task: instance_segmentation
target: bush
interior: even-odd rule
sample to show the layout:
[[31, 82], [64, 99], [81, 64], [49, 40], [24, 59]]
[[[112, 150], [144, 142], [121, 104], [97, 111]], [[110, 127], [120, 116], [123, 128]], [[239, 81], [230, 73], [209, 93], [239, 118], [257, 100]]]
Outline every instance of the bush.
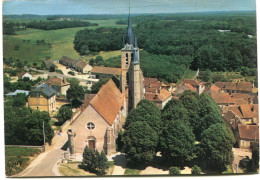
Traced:
[[192, 172], [191, 170], [192, 174], [196, 175], [201, 174], [201, 168], [196, 165], [195, 164], [192, 168]]
[[56, 116], [56, 117], [58, 120], [60, 124], [62, 124], [71, 118], [73, 113], [71, 109], [69, 108], [71, 107], [66, 106], [62, 106], [59, 110], [57, 115]]
[[58, 69], [56, 69], [56, 73], [57, 72], [61, 74], [64, 74], [62, 70]]
[[74, 76], [76, 74], [74, 73], [76, 72], [70, 71], [67, 73]]
[[169, 170], [169, 174], [172, 175], [177, 175], [182, 174], [180, 172], [180, 168], [178, 167], [170, 167]]

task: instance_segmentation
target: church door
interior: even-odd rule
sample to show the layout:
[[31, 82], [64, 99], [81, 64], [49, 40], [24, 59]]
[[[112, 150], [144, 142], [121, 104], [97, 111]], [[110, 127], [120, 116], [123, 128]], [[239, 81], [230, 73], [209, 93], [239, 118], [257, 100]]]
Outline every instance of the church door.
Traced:
[[89, 140], [88, 142], [88, 146], [93, 150], [95, 150], [95, 141], [93, 140]]

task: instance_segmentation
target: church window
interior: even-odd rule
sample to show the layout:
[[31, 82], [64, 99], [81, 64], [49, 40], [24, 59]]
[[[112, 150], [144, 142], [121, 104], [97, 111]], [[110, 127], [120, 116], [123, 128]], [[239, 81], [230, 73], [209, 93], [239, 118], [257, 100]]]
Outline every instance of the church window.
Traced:
[[87, 129], [92, 130], [96, 127], [95, 126], [94, 123], [90, 122], [88, 123], [87, 124]]

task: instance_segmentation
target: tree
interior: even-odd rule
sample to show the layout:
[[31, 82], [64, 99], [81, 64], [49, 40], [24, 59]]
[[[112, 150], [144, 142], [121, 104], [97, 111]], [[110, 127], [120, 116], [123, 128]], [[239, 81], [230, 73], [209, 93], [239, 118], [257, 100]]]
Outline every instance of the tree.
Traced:
[[168, 161], [173, 161], [177, 162], [181, 164], [182, 163], [187, 162], [195, 158], [194, 147], [195, 137], [190, 127], [184, 122], [180, 120], [172, 119], [168, 119], [167, 121], [163, 121], [163, 125], [161, 135], [160, 133], [159, 145], [159, 149], [161, 153], [163, 158]]
[[92, 93], [95, 93], [93, 94], [98, 93], [99, 89], [103, 86], [102, 85], [106, 84], [109, 80], [109, 78], [103, 78], [105, 79], [101, 79], [97, 82], [92, 85], [91, 89]]
[[161, 114], [159, 109], [155, 103], [151, 101], [145, 99], [143, 100], [142, 100], [138, 103], [136, 108], [132, 109], [128, 115], [126, 121], [124, 125], [124, 128], [127, 129], [130, 124], [132, 123], [139, 122], [137, 121], [145, 122], [157, 132], [159, 132], [159, 128], [161, 127], [161, 118], [160, 116]]
[[186, 123], [187, 125], [191, 124], [189, 122], [189, 118], [187, 110], [183, 105], [181, 101], [176, 99], [172, 99], [167, 103], [162, 111], [162, 121], [175, 120], [181, 121]]
[[205, 82], [210, 82], [211, 78], [210, 80], [211, 75], [211, 71], [207, 69], [206, 71], [200, 71], [199, 73], [199, 77], [198, 78]]
[[67, 91], [67, 98], [70, 100], [76, 99], [78, 100], [83, 98], [84, 96], [84, 88], [80, 85], [76, 83], [72, 83], [70, 86], [70, 87]]
[[192, 171], [191, 171], [193, 175], [196, 175], [201, 174], [201, 168], [196, 165], [195, 165], [192, 167]]
[[200, 143], [201, 151], [201, 158], [205, 159], [209, 167], [217, 170], [220, 172], [224, 171], [226, 167], [225, 166], [232, 163], [233, 161], [233, 155], [232, 148], [235, 142], [235, 139], [232, 132], [231, 131], [226, 125], [222, 123], [217, 123], [219, 124], [214, 124], [209, 127], [208, 129], [204, 130], [201, 136], [201, 145]]
[[145, 122], [141, 122], [139, 121], [137, 122], [131, 123], [125, 131], [123, 135], [123, 151], [126, 155], [127, 159], [130, 164], [146, 164], [152, 160], [156, 153], [156, 149], [158, 141], [158, 135], [156, 131], [152, 128]]
[[106, 156], [104, 151], [102, 151], [100, 155], [98, 157], [98, 166], [97, 170], [98, 170], [100, 175], [102, 176], [106, 174], [106, 171], [109, 167], [108, 160]]
[[169, 174], [172, 175], [177, 175], [181, 174], [180, 169], [179, 167], [170, 167], [169, 170]]
[[86, 164], [88, 170], [93, 171], [96, 169], [96, 161], [97, 163], [95, 153], [92, 149], [93, 148], [88, 147], [88, 145], [86, 145], [86, 146], [83, 153], [83, 158], [82, 163], [85, 164]]
[[93, 172], [98, 171], [97, 173], [102, 176], [106, 174], [106, 170], [109, 168], [108, 161], [108, 160], [103, 150], [101, 153], [101, 155], [96, 149], [94, 152], [92, 148], [91, 148], [86, 145], [86, 146], [83, 153], [83, 157], [82, 164], [86, 164], [88, 170]]
[[14, 95], [13, 102], [13, 106], [20, 107], [21, 107], [25, 106], [26, 102], [26, 94], [22, 93], [17, 94], [15, 97]]
[[71, 118], [73, 114], [72, 109], [71, 111], [70, 107], [66, 106], [62, 106], [58, 111], [57, 115], [56, 116], [56, 117], [58, 120], [60, 124], [62, 124]]
[[199, 113], [199, 117], [200, 117], [195, 126], [194, 129], [195, 134], [198, 140], [200, 140], [201, 133], [212, 125], [218, 123], [224, 123], [223, 119], [222, 119], [217, 105], [213, 99], [212, 100], [211, 96], [205, 93], [203, 93], [199, 96], [198, 101]]

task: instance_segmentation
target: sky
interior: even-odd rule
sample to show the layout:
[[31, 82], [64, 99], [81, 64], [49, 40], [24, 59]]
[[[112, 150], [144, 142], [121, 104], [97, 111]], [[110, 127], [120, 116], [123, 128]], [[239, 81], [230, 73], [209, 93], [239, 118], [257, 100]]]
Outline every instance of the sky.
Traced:
[[66, 14], [124, 14], [128, 13], [128, 6], [130, 1], [131, 7], [131, 13], [167, 13], [190, 12], [220, 11], [228, 11], [251, 10], [256, 10], [256, 0], [4, 0], [3, 9], [3, 15], [14, 14], [34, 14], [43, 15]]

